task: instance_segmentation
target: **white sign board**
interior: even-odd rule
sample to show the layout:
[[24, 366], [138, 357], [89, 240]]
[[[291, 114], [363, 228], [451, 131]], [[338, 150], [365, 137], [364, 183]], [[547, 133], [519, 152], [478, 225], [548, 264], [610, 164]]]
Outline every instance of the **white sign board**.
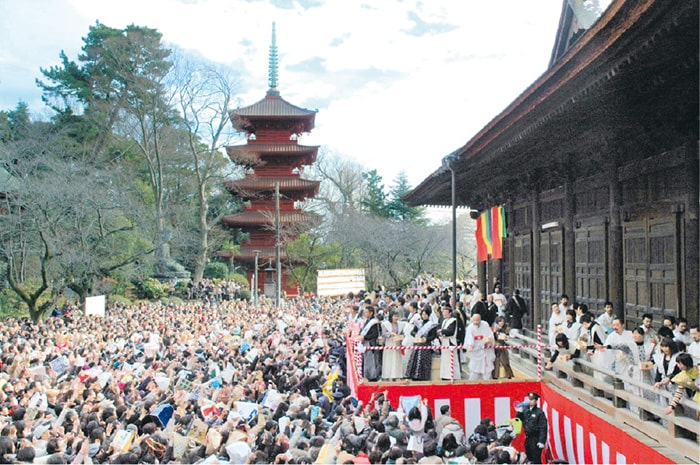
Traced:
[[319, 270], [317, 281], [317, 296], [339, 296], [348, 294], [350, 292], [358, 292], [365, 289], [365, 276], [364, 269], [332, 269], [328, 270]]
[[93, 315], [104, 317], [105, 315], [106, 297], [103, 295], [99, 296], [87, 297], [85, 301], [85, 312], [86, 316]]

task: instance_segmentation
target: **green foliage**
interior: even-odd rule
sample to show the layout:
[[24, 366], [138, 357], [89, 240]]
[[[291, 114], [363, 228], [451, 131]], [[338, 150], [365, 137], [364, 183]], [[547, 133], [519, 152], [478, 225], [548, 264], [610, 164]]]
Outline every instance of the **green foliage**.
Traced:
[[229, 276], [229, 279], [234, 281], [236, 283], [243, 288], [246, 288], [250, 286], [250, 284], [246, 276], [238, 273], [236, 273]]
[[174, 287], [175, 296], [176, 295], [182, 298], [186, 297], [188, 293], [189, 288], [188, 287], [188, 281], [182, 280], [176, 283]]
[[205, 267], [203, 277], [209, 279], [218, 279], [220, 280], [227, 279], [228, 275], [228, 268], [226, 264], [219, 262], [208, 263]]
[[304, 292], [315, 289], [316, 281], [316, 276], [318, 269], [331, 268], [336, 268], [341, 260], [340, 252], [342, 248], [339, 243], [329, 243], [321, 235], [311, 232], [300, 234], [296, 240], [286, 245], [286, 250], [291, 263], [296, 264], [290, 269], [290, 273], [296, 281], [302, 292]]
[[400, 221], [422, 221], [424, 210], [419, 207], [411, 207], [401, 199], [404, 195], [412, 190], [405, 171], [400, 171], [396, 177], [390, 190], [390, 199], [386, 207], [388, 213], [388, 217]]
[[249, 290], [245, 289], [241, 289], [239, 292], [239, 296], [240, 300], [244, 300], [249, 301], [251, 300], [251, 293]]
[[23, 137], [26, 133], [30, 125], [29, 107], [26, 102], [20, 101], [14, 110], [6, 111], [0, 111], [0, 142], [6, 142]]
[[141, 282], [138, 288], [139, 293], [139, 297], [152, 300], [157, 300], [162, 298], [167, 295], [168, 290], [170, 286], [166, 283], [162, 283], [154, 278], [148, 278]]
[[382, 178], [378, 173], [376, 169], [363, 173], [363, 178], [366, 184], [366, 191], [364, 196], [361, 201], [361, 205], [366, 212], [373, 216], [382, 217], [387, 217], [388, 213], [387, 204], [387, 196], [384, 190], [384, 186], [382, 182]]
[[28, 306], [19, 298], [15, 292], [8, 288], [3, 288], [0, 292], [0, 320], [4, 321], [9, 318], [22, 318], [28, 316]]
[[361, 203], [365, 212], [376, 217], [400, 221], [424, 222], [423, 215], [423, 209], [416, 207], [411, 207], [402, 200], [402, 196], [408, 193], [411, 189], [405, 171], [400, 171], [394, 180], [388, 196], [385, 192], [385, 188], [381, 177], [376, 170], [363, 173], [363, 178], [366, 184], [366, 191]]

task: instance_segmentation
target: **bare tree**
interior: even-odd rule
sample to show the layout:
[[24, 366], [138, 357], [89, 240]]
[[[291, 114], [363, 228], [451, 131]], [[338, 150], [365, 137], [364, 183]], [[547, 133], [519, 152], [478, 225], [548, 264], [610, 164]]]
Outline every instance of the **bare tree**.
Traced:
[[322, 203], [329, 214], [335, 216], [359, 210], [364, 186], [363, 173], [364, 169], [360, 164], [323, 149], [320, 149], [317, 161], [308, 171], [312, 176], [323, 181], [319, 192], [313, 201]]
[[[95, 281], [136, 262], [149, 253], [150, 241], [144, 241], [139, 229], [141, 212], [137, 204], [131, 203], [129, 183], [119, 177], [119, 170], [107, 165], [101, 169], [72, 158], [63, 151], [65, 139], [51, 131], [38, 131], [19, 141], [4, 145], [0, 151], [4, 163], [15, 180], [14, 189], [5, 196], [0, 234], [0, 260], [4, 265], [9, 286], [28, 307], [31, 319], [38, 321], [53, 303], [59, 290], [65, 286], [77, 292], [82, 300], [90, 291]], [[39, 140], [44, 144], [43, 151], [37, 155], [33, 150]]]
[[187, 147], [196, 184], [197, 208], [197, 244], [194, 255], [194, 269], [193, 278], [195, 282], [201, 280], [210, 252], [210, 233], [219, 223], [224, 212], [219, 212], [214, 216], [210, 215], [210, 198], [212, 190], [220, 189], [226, 175], [225, 170], [233, 165], [227, 161], [222, 151], [225, 144], [229, 144], [235, 136], [235, 131], [230, 123], [228, 111], [233, 105], [237, 80], [228, 72], [209, 65], [199, 64], [190, 61], [176, 60], [174, 85], [176, 90], [176, 103], [188, 135]]

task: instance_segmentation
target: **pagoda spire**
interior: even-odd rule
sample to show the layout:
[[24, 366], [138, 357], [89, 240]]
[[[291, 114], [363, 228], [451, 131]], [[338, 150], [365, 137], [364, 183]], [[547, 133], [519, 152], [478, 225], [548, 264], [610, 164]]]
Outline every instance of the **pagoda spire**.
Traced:
[[279, 95], [278, 86], [278, 54], [276, 42], [276, 34], [275, 21], [272, 24], [272, 39], [269, 51], [269, 67], [268, 78], [269, 88], [266, 95]]

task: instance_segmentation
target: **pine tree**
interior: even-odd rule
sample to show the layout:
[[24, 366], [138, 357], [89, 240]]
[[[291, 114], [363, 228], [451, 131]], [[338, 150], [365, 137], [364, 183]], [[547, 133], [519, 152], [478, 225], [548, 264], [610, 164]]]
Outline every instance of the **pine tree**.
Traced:
[[390, 199], [387, 205], [387, 209], [388, 217], [396, 220], [416, 222], [422, 220], [423, 210], [419, 207], [412, 207], [402, 200], [402, 196], [410, 192], [411, 188], [405, 171], [401, 171], [397, 175], [390, 190]]
[[389, 217], [389, 211], [387, 205], [387, 196], [385, 192], [382, 178], [378, 173], [376, 169], [363, 173], [363, 178], [366, 184], [366, 191], [361, 202], [363, 209], [368, 213], [374, 216], [385, 218]]

